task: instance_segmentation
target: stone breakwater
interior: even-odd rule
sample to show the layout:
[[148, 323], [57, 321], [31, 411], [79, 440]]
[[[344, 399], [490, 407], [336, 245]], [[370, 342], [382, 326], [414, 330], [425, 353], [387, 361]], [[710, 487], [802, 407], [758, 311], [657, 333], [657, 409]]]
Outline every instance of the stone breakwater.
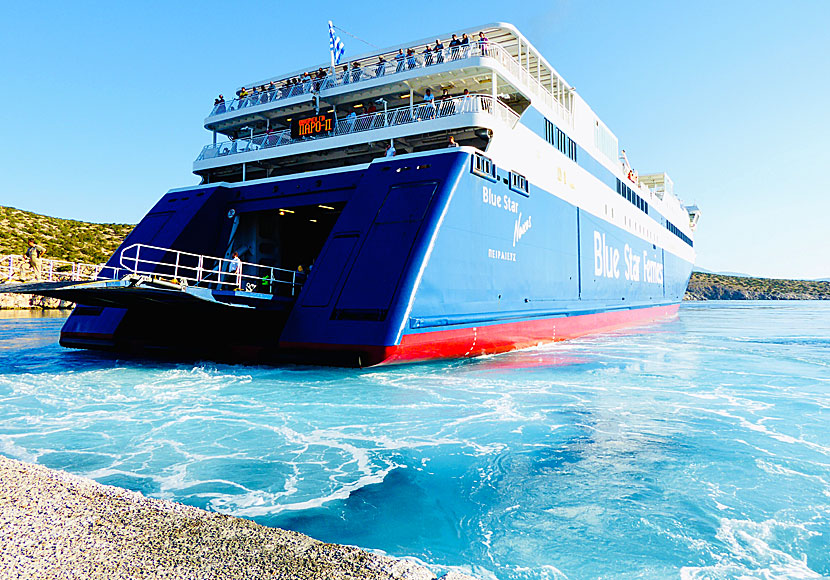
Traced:
[[[2, 294], [4, 284], [18, 284], [24, 281], [22, 273], [31, 279], [33, 274], [27, 265], [27, 261], [18, 256], [0, 255], [0, 310], [7, 309], [70, 309], [74, 307], [74, 303], [57, 299], [25, 294]], [[56, 279], [64, 279], [65, 275], [59, 272], [52, 275]], [[9, 277], [9, 267], [13, 274]]]
[[[58, 299], [26, 294], [0, 294], [0, 310], [7, 309], [70, 309], [74, 307], [74, 303]], [[2, 284], [0, 284], [0, 292], [2, 291]]]
[[[56, 579], [60, 578], [107, 579], [163, 578], [168, 579], [336, 579], [433, 580], [437, 576], [424, 567], [412, 562], [369, 553], [358, 548], [324, 543], [299, 533], [261, 526], [253, 522], [166, 501], [151, 499], [139, 493], [100, 484], [91, 480], [0, 456], [0, 578]], [[451, 571], [443, 580], [475, 580], [469, 576]]]

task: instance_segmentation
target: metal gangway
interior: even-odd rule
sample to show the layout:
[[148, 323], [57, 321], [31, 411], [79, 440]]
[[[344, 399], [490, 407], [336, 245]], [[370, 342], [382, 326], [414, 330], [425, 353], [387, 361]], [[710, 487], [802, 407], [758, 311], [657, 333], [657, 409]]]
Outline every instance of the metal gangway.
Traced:
[[54, 259], [42, 259], [39, 279], [27, 256], [13, 255], [0, 257], [0, 282], [81, 282], [121, 280], [126, 277], [138, 278], [170, 288], [186, 289], [190, 286], [205, 288], [215, 291], [242, 292], [250, 294], [296, 296], [307, 277], [303, 272], [226, 258], [204, 255], [145, 244], [133, 244], [122, 249], [119, 255], [119, 266], [81, 263]]
[[143, 277], [184, 288], [191, 286], [204, 287], [222, 291], [277, 295], [283, 290], [292, 296], [297, 294], [306, 277], [303, 272], [226, 258], [198, 254], [143, 244], [133, 244], [120, 251], [119, 261], [121, 274]]

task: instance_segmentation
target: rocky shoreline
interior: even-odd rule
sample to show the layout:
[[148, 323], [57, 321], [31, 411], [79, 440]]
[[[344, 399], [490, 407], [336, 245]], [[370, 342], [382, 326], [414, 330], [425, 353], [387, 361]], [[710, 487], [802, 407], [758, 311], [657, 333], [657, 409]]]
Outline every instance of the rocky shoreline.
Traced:
[[[101, 484], [89, 479], [0, 456], [0, 578], [56, 579], [61, 578], [109, 579], [184, 579], [209, 578], [218, 580], [247, 578], [337, 580], [434, 580], [437, 576], [423, 566], [412, 562], [369, 553], [359, 548], [325, 543], [295, 532], [261, 526], [251, 521], [206, 511], [172, 502], [148, 498], [139, 493]], [[450, 571], [442, 580], [475, 580], [464, 574]]]
[[731, 276], [698, 272], [693, 272], [689, 282], [684, 300], [830, 300], [830, 282], [745, 277], [741, 276]]

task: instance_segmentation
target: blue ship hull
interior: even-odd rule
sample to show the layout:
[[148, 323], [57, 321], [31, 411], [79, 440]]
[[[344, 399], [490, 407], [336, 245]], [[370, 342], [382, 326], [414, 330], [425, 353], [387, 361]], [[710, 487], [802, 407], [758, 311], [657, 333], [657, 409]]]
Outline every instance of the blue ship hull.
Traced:
[[[239, 307], [194, 305], [106, 304], [79, 306], [63, 326], [61, 344], [72, 347], [185, 354], [231, 360], [263, 361], [292, 359], [360, 365], [493, 353], [672, 316], [684, 295], [692, 264], [579, 208], [530, 183], [526, 191], [510, 187], [508, 172], [498, 169], [490, 177], [473, 173], [473, 153], [459, 149], [380, 160], [355, 168], [239, 184], [203, 185], [166, 194], [137, 226], [121, 247], [138, 243], [209, 255], [225, 255], [238, 223], [260, 223], [285, 210], [289, 219], [306, 208], [339, 207], [339, 217], [318, 232], [318, 222], [291, 225], [279, 220], [284, 233], [265, 242], [256, 236], [257, 247], [281, 267], [295, 268], [297, 262], [314, 265], [297, 296], [276, 296]], [[107, 265], [119, 267], [119, 250]]]

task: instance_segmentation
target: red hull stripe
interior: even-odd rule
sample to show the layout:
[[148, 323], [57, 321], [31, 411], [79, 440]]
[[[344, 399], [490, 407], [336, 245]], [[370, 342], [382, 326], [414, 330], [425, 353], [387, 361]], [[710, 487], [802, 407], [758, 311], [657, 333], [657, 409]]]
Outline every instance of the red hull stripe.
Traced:
[[560, 317], [410, 334], [404, 335], [400, 344], [396, 346], [383, 346], [332, 344], [281, 343], [281, 347], [309, 350], [347, 351], [362, 352], [366, 357], [361, 363], [368, 365], [418, 361], [442, 358], [456, 358], [505, 352], [555, 341], [567, 340], [593, 333], [606, 332], [620, 328], [662, 320], [675, 316], [680, 304], [663, 306], [623, 310], [566, 317]]

